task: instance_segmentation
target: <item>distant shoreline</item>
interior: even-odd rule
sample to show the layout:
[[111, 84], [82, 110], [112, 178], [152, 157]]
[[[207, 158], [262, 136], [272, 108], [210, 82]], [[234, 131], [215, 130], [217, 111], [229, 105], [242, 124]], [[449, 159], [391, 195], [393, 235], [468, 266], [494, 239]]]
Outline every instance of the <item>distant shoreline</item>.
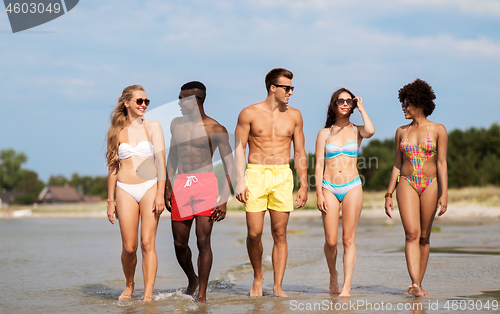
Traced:
[[[436, 221], [445, 220], [465, 220], [469, 219], [480, 220], [500, 220], [500, 187], [489, 186], [481, 188], [474, 187], [459, 189], [450, 189], [449, 194], [448, 210], [442, 217], [436, 217]], [[15, 206], [0, 209], [0, 218], [101, 218], [106, 219], [106, 202], [101, 202], [97, 203], [74, 203], [42, 204], [35, 206]], [[384, 207], [384, 192], [364, 192], [364, 204], [361, 219], [386, 219], [389, 224], [391, 221], [385, 214]], [[304, 209], [297, 209], [292, 212], [290, 217], [322, 217], [316, 207], [316, 197], [315, 192], [309, 192], [308, 201]], [[245, 217], [242, 204], [238, 202], [234, 197], [227, 204], [228, 213], [226, 217]], [[396, 208], [393, 216], [395, 220], [400, 220], [398, 211]], [[170, 217], [169, 213], [165, 212], [162, 218]], [[396, 200], [394, 205], [398, 206]]]
[[[98, 218], [107, 219], [105, 207], [100, 205], [93, 208], [89, 208], [81, 210], [71, 209], [40, 209], [42, 208], [35, 209], [24, 207], [18, 209], [2, 210], [0, 219], [33, 218]], [[500, 220], [500, 207], [496, 206], [485, 206], [478, 204], [467, 205], [455, 204], [449, 204], [447, 213], [440, 217], [436, 217], [436, 221], [463, 220]], [[394, 211], [393, 220], [389, 219], [385, 214], [384, 208], [379, 208], [363, 209], [360, 219], [385, 219], [389, 223], [392, 221], [400, 221], [398, 209]], [[296, 209], [291, 214], [290, 218], [307, 217], [322, 217], [317, 209]], [[226, 217], [235, 218], [245, 218], [245, 212], [241, 210], [234, 210], [228, 209]], [[163, 220], [170, 217], [170, 213], [166, 212], [162, 215]], [[14, 213], [23, 212], [26, 214], [16, 217]]]

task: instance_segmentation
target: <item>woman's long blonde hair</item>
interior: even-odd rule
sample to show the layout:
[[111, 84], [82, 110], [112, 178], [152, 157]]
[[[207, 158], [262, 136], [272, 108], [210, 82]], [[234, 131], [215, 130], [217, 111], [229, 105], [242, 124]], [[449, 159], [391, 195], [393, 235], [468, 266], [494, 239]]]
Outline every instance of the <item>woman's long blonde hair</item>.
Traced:
[[122, 94], [118, 99], [118, 103], [116, 107], [112, 112], [110, 117], [111, 123], [107, 133], [107, 153], [106, 151], [107, 166], [112, 169], [118, 169], [119, 167], [118, 149], [119, 145], [119, 135], [121, 131], [125, 126], [127, 118], [127, 109], [124, 104], [125, 101], [129, 101], [132, 97], [133, 91], [144, 91], [143, 87], [139, 85], [133, 85], [127, 87], [123, 90]]

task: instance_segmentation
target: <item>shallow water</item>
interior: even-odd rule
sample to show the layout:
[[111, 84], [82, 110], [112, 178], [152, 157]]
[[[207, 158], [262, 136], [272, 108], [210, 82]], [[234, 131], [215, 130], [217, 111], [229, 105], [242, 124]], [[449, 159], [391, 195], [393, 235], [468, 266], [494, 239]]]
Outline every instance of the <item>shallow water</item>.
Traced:
[[[267, 217], [263, 236], [264, 252], [264, 298], [248, 298], [252, 280], [252, 273], [245, 246], [246, 228], [244, 218], [229, 218], [215, 225], [212, 240], [214, 259], [210, 280], [207, 305], [199, 304], [179, 292], [186, 286], [187, 281], [175, 258], [169, 219], [162, 219], [156, 240], [159, 265], [154, 294], [155, 301], [145, 305], [140, 302], [143, 291], [140, 254], [136, 275], [136, 288], [132, 301], [116, 301], [125, 284], [120, 262], [121, 244], [118, 225], [112, 225], [105, 219], [78, 219], [34, 218], [0, 220], [0, 279], [0, 313], [211, 313], [274, 313], [319, 312], [326, 310], [335, 313], [451, 313], [458, 311], [479, 312], [479, 307], [486, 312], [495, 313], [493, 305], [500, 301], [500, 221], [479, 221], [463, 223], [435, 222], [436, 231], [431, 236], [431, 252], [428, 269], [423, 285], [432, 296], [421, 298], [407, 296], [406, 288], [410, 283], [406, 268], [404, 253], [404, 234], [400, 223], [386, 226], [385, 221], [361, 220], [357, 234], [357, 260], [350, 299], [328, 295], [328, 272], [323, 251], [324, 236], [320, 217], [306, 218], [295, 218], [292, 213], [288, 229], [289, 256], [284, 281], [284, 290], [291, 298], [272, 298], [272, 268], [270, 254], [273, 246]], [[337, 263], [342, 283], [342, 260], [340, 256]], [[192, 234], [191, 245], [196, 258], [195, 240]]]

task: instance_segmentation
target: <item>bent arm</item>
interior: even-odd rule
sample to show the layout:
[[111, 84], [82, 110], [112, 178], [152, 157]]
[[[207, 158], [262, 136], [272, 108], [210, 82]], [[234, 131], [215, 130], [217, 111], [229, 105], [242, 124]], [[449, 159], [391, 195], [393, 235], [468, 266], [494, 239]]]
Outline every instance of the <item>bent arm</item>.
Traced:
[[368, 138], [372, 137], [375, 133], [375, 129], [374, 125], [366, 111], [363, 104], [362, 99], [361, 97], [355, 97], [356, 100], [357, 98], [358, 107], [357, 107], [362, 117], [363, 123], [364, 125], [358, 127], [359, 132], [359, 136], [362, 138]]

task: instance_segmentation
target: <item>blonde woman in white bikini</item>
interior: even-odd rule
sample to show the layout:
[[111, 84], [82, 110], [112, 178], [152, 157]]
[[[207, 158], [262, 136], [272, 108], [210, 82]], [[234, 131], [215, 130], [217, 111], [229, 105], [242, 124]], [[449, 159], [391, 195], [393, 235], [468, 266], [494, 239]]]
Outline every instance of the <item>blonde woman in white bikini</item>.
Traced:
[[117, 106], [111, 115], [111, 125], [107, 134], [107, 151], [106, 155], [108, 168], [108, 208], [107, 213], [109, 221], [114, 225], [114, 215], [119, 222], [123, 246], [121, 260], [126, 280], [126, 287], [118, 300], [130, 300], [134, 290], [134, 278], [137, 261], [137, 250], [139, 242], [139, 221], [141, 221], [140, 235], [142, 256], [142, 265], [144, 281], [144, 302], [151, 302], [157, 269], [157, 257], [155, 247], [155, 240], [159, 218], [165, 207], [164, 194], [166, 178], [165, 155], [165, 144], [161, 125], [156, 121], [146, 121], [142, 118], [150, 102], [142, 86], [138, 85], [133, 85], [124, 89]]

